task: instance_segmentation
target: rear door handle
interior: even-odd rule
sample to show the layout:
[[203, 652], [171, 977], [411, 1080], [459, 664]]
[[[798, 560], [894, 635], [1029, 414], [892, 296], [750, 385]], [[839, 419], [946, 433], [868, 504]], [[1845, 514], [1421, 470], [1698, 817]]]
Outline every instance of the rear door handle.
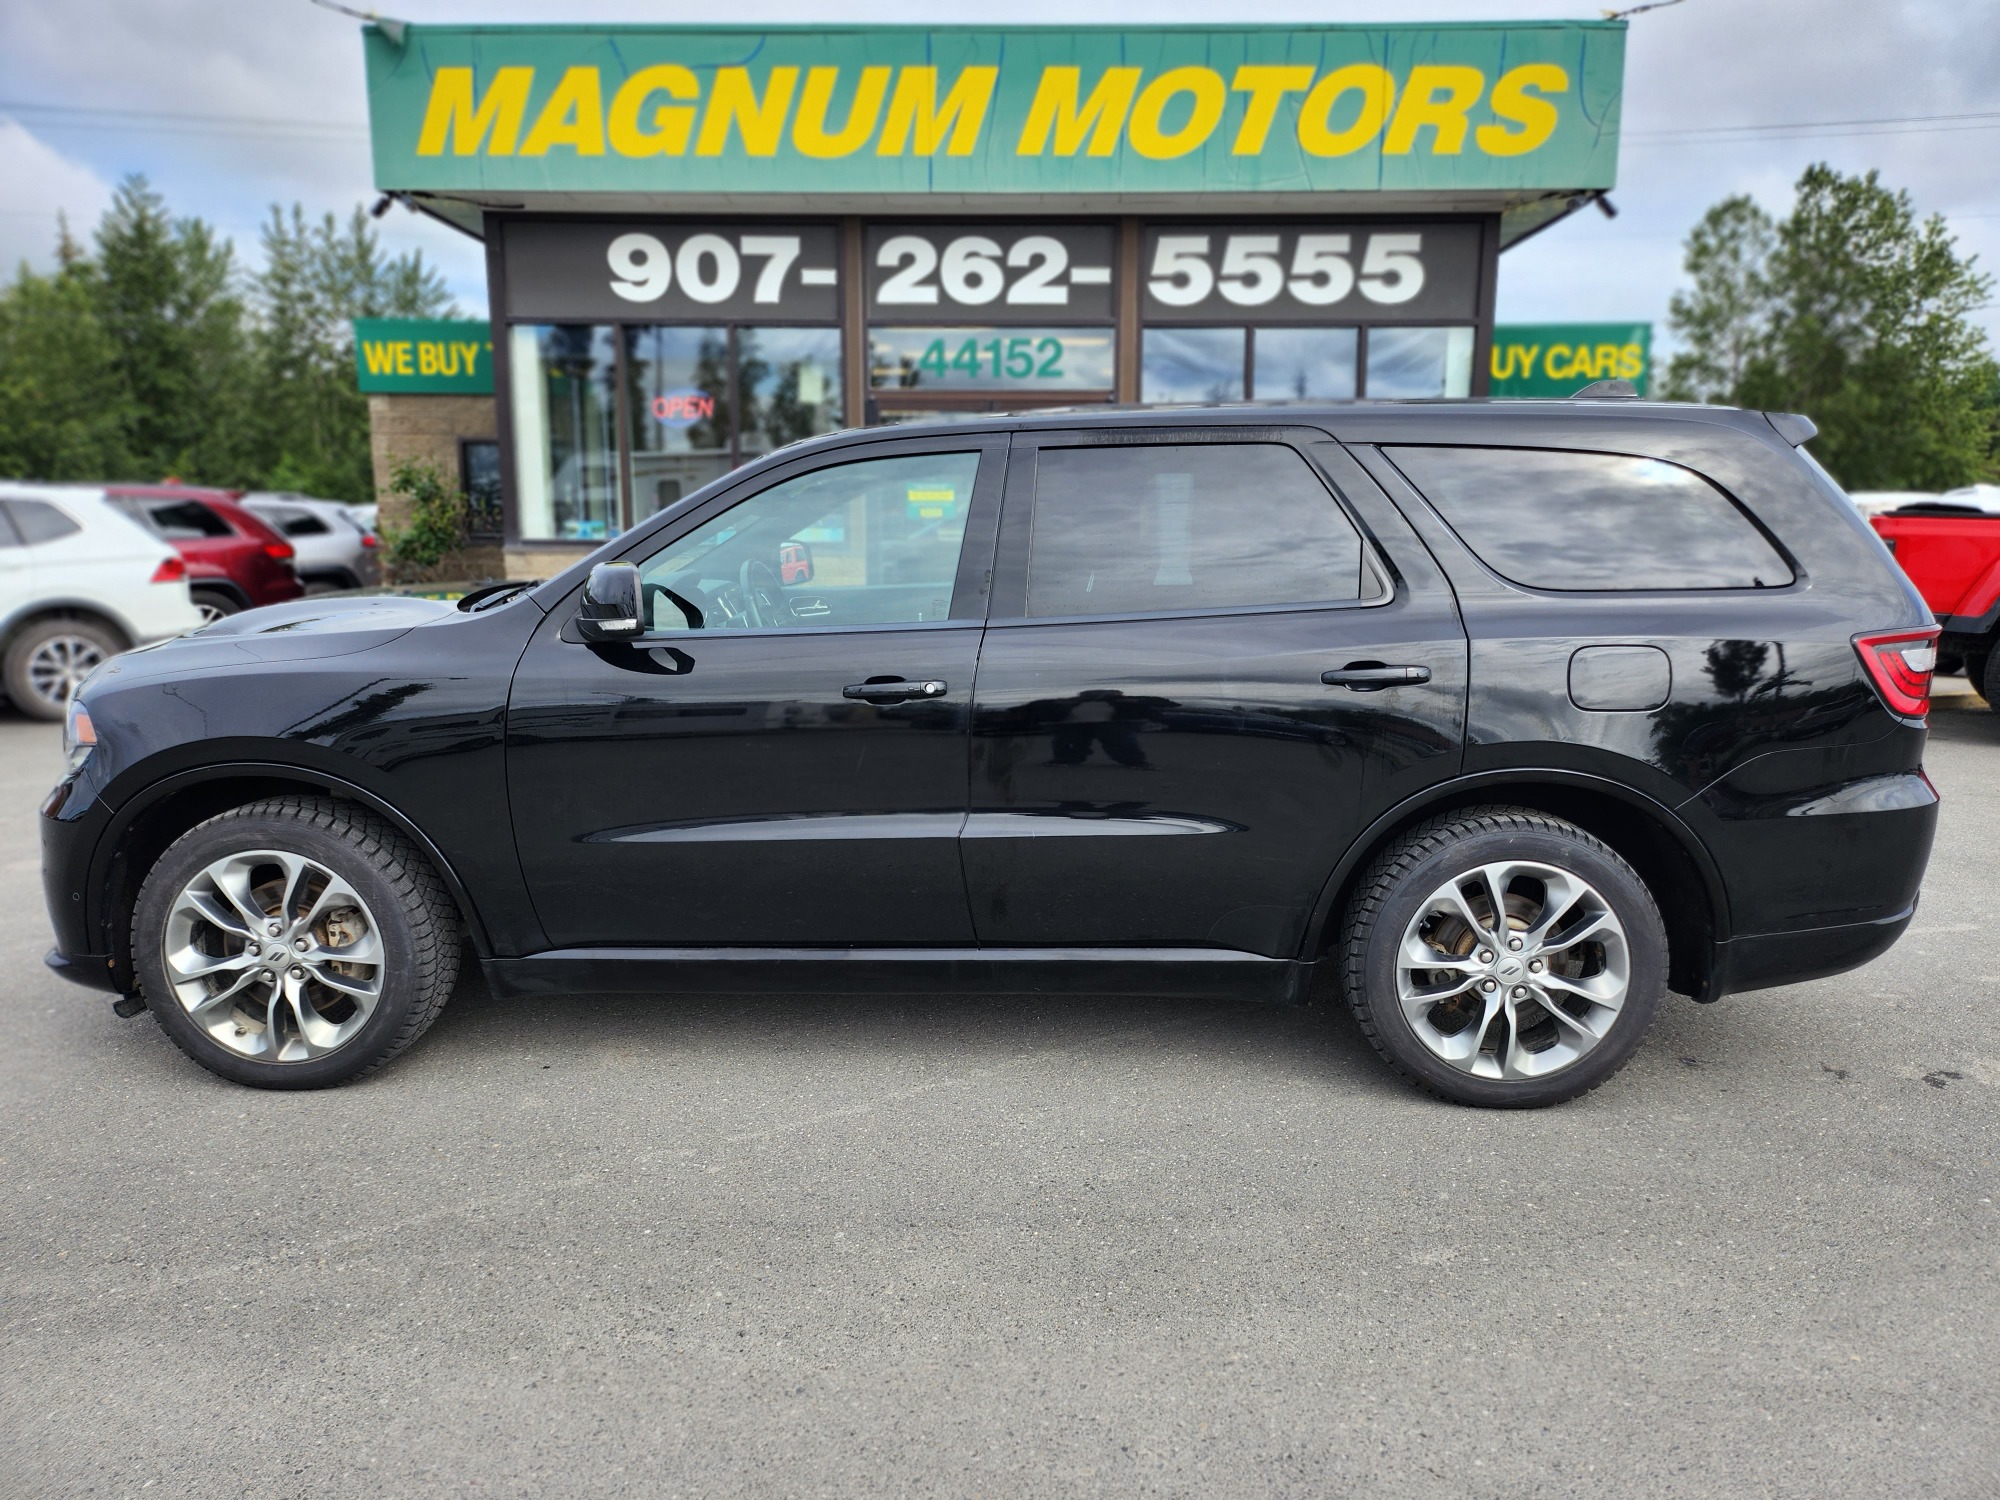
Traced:
[[934, 699], [944, 696], [948, 690], [948, 684], [943, 680], [896, 681], [871, 681], [843, 687], [843, 697], [855, 700], [882, 702]]
[[1420, 665], [1384, 665], [1377, 663], [1357, 662], [1340, 669], [1323, 672], [1320, 679], [1325, 685], [1345, 687], [1358, 692], [1372, 692], [1395, 686], [1424, 684], [1430, 680], [1431, 674], [1428, 667]]

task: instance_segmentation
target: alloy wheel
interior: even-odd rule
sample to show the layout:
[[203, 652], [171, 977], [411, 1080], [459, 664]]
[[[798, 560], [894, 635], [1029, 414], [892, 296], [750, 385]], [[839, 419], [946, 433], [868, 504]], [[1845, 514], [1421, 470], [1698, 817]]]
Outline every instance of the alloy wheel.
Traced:
[[26, 672], [29, 684], [38, 697], [54, 705], [65, 705], [86, 676], [105, 660], [105, 653], [98, 643], [84, 636], [66, 633], [51, 636], [37, 644], [28, 657]]
[[1406, 927], [1396, 960], [1397, 997], [1404, 1017], [1421, 1044], [1444, 1063], [1475, 1077], [1502, 1080], [1540, 1079], [1570, 1066], [1598, 1045], [1616, 1022], [1630, 990], [1631, 960], [1625, 929], [1607, 899], [1576, 874], [1542, 862], [1512, 861], [1485, 865], [1456, 876], [1432, 892]]
[[167, 977], [181, 1007], [216, 1042], [241, 1056], [263, 1062], [301, 1062], [324, 1056], [349, 1042], [365, 1025], [382, 997], [386, 957], [379, 930], [365, 902], [343, 878], [319, 863], [282, 850], [252, 850], [215, 860], [190, 879], [174, 899], [164, 927], [162, 954]]

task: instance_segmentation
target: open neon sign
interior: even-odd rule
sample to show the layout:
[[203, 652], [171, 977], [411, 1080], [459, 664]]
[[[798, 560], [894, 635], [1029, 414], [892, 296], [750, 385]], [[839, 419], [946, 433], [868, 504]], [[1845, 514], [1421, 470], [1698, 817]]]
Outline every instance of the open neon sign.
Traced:
[[712, 419], [715, 414], [715, 397], [696, 391], [666, 392], [656, 396], [650, 402], [652, 414], [662, 423], [687, 424]]

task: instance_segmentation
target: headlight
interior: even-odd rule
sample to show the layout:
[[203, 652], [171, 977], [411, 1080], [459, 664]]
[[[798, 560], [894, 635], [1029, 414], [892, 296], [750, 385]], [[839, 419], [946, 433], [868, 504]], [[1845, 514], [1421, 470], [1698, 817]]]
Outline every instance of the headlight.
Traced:
[[80, 766], [97, 743], [96, 731], [89, 712], [80, 698], [72, 697], [67, 708], [63, 734], [64, 750], [70, 769], [74, 770]]

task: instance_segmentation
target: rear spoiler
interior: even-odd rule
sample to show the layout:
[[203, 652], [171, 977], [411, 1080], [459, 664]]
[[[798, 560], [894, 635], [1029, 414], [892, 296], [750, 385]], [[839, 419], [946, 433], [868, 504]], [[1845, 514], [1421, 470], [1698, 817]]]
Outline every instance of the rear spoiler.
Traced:
[[1765, 417], [1781, 438], [1794, 447], [1801, 447], [1816, 437], [1818, 430], [1815, 423], [1804, 415], [1793, 413], [1777, 413], [1765, 412]]

